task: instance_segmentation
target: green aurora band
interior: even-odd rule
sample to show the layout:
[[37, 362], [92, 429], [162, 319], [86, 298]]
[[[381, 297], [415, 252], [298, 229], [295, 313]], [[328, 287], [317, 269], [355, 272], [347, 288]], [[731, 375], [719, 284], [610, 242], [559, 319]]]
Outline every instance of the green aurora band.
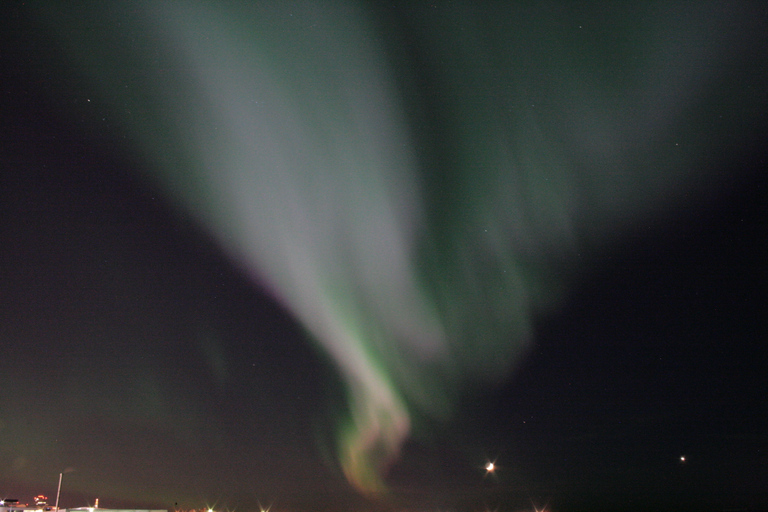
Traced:
[[756, 35], [735, 30], [748, 16], [748, 4], [730, 10], [717, 3], [663, 3], [585, 5], [525, 3], [517, 8], [500, 2], [479, 9], [467, 3], [403, 5], [391, 10], [352, 2], [180, 2], [112, 2], [49, 6], [46, 15], [69, 57], [89, 77], [144, 160], [151, 178], [210, 230], [232, 258], [288, 308], [334, 361], [348, 387], [348, 417], [339, 432], [339, 461], [350, 482], [367, 495], [385, 492], [384, 474], [420, 417], [448, 419], [461, 392], [503, 382], [531, 342], [533, 320], [557, 305], [580, 261], [603, 253], [613, 236], [676, 206], [693, 207], [717, 188], [720, 179], [700, 163], [714, 156], [711, 143], [743, 130], [766, 100], [755, 87], [734, 99], [725, 94], [724, 63], [742, 72], [749, 67], [741, 51]]

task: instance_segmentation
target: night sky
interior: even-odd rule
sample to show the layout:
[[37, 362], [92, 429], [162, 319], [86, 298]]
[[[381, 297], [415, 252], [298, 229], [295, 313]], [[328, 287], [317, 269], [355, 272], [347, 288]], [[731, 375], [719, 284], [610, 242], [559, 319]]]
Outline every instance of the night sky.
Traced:
[[679, 510], [768, 509], [768, 65], [768, 8], [764, 2], [556, 3], [362, 3], [118, 2], [81, 4], [7, 2], [0, 19], [0, 498], [54, 497], [60, 472], [64, 474], [60, 506], [145, 507], [172, 509], [297, 510]]

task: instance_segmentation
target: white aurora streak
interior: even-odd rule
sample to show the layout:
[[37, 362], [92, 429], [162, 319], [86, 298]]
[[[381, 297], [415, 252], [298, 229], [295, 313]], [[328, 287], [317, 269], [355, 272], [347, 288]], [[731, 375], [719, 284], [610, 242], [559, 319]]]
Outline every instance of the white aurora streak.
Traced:
[[[246, 8], [199, 2], [113, 2], [107, 11], [93, 5], [77, 10], [50, 8], [72, 56], [122, 115], [125, 128], [145, 156], [153, 178], [215, 235], [223, 247], [294, 314], [333, 358], [348, 385], [351, 424], [341, 432], [341, 464], [350, 481], [365, 493], [383, 491], [382, 472], [395, 457], [410, 431], [413, 410], [439, 416], [449, 413], [453, 390], [467, 382], [497, 382], [508, 373], [530, 339], [532, 316], [555, 303], [577, 252], [601, 248], [604, 236], [681, 197], [698, 151], [707, 145], [707, 138], [692, 131], [683, 150], [669, 143], [706, 84], [712, 61], [724, 60], [706, 25], [682, 24], [672, 15], [652, 36], [667, 51], [660, 59], [638, 62], [622, 76], [631, 86], [571, 63], [573, 48], [559, 42], [555, 20], [512, 38], [514, 31], [463, 6], [438, 19], [417, 18], [428, 26], [415, 36], [432, 69], [434, 116], [452, 125], [435, 129], [432, 161], [420, 154], [427, 140], [412, 119], [429, 117], [407, 100], [401, 80], [421, 70], [397, 71], [366, 11], [354, 2], [262, 3]], [[507, 51], [485, 52], [481, 43], [484, 36], [505, 40]], [[103, 20], [118, 19], [125, 21], [118, 30]], [[464, 34], [455, 27], [474, 26]], [[700, 42], [694, 49], [684, 38]], [[540, 76], [555, 77], [542, 85]]]

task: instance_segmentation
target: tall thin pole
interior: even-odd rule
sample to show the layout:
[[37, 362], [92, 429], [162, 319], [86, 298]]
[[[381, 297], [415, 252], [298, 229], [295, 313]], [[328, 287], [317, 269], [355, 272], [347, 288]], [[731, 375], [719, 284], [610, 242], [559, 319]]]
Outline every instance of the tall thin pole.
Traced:
[[58, 512], [59, 508], [59, 499], [62, 481], [62, 479], [63, 473], [60, 473], [59, 478], [58, 487], [55, 505], [55, 510]]

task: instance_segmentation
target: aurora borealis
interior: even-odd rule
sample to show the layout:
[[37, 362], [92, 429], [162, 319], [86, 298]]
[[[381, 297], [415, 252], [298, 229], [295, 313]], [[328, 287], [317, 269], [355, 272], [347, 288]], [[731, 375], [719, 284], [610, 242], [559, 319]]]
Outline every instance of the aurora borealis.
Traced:
[[[4, 386], [2, 408], [21, 411], [20, 398], [60, 420], [41, 423], [27, 410], [19, 423], [3, 419], [1, 453], [13, 463], [0, 474], [0, 484], [26, 487], [69, 466], [73, 489], [130, 500], [129, 480], [148, 501], [186, 508], [206, 499], [226, 503], [282, 502], [286, 508], [317, 506], [316, 501], [353, 500], [389, 507], [411, 497], [430, 504], [429, 491], [419, 491], [418, 469], [437, 459], [441, 469], [425, 480], [437, 503], [483, 496], [478, 506], [517, 508], [534, 494], [566, 493], [560, 505], [610, 507], [618, 498], [594, 497], [577, 475], [579, 464], [544, 449], [551, 469], [542, 471], [522, 447], [520, 460], [503, 460], [526, 437], [512, 405], [521, 395], [567, 397], [571, 391], [552, 391], [560, 375], [582, 375], [565, 325], [589, 324], [596, 311], [610, 308], [601, 297], [635, 283], [622, 295], [629, 305], [643, 297], [643, 261], [636, 254], [672, 253], [679, 237], [720, 243], [698, 227], [700, 217], [761, 202], [752, 196], [765, 184], [757, 163], [766, 131], [765, 17], [759, 3], [521, 4], [472, 6], [462, 3], [375, 6], [367, 3], [110, 2], [74, 6], [53, 2], [31, 10], [18, 6], [7, 65], [16, 81], [7, 90], [5, 165], [15, 177], [9, 180], [3, 228], [9, 240], [20, 240], [5, 252], [5, 293], [11, 300], [2, 310], [7, 360], [16, 368], [50, 368], [39, 380], [22, 376]], [[685, 388], [685, 382], [656, 382], [674, 353], [684, 367], [689, 339], [670, 341], [671, 349], [615, 332], [612, 317], [593, 327], [593, 334], [627, 339], [601, 343], [586, 335], [582, 343], [661, 355], [648, 372], [647, 397]], [[583, 436], [559, 430], [546, 439], [549, 426], [532, 436], [543, 446], [569, 445], [562, 439], [640, 438], [656, 420], [634, 412], [600, 386], [583, 391], [611, 404], [632, 426], [583, 427]], [[759, 256], [725, 256], [697, 277], [682, 268], [667, 274], [671, 294], [714, 273], [723, 297], [747, 282], [718, 274], [730, 267], [737, 276], [761, 269]], [[724, 312], [723, 325], [748, 325], [732, 353], [756, 363], [749, 350], [766, 328], [742, 306]], [[555, 423], [585, 425], [580, 413], [602, 409], [583, 397], [537, 413]], [[741, 412], [753, 427], [732, 435], [761, 447], [765, 412]], [[690, 295], [691, 315], [677, 314], [692, 331], [709, 324], [710, 313]], [[561, 364], [540, 378], [547, 381], [521, 390], [534, 365]], [[746, 219], [748, 240], [760, 240], [765, 224], [756, 214]], [[622, 467], [607, 477], [629, 488], [633, 470]], [[482, 478], [486, 461], [498, 458], [498, 478]], [[748, 369], [740, 379], [746, 389], [763, 380]], [[597, 468], [611, 466], [595, 453], [580, 454]], [[732, 242], [747, 254], [764, 250], [758, 243]], [[634, 481], [653, 481], [654, 458]], [[584, 293], [598, 307], [576, 314]], [[701, 344], [706, 355], [733, 336]], [[629, 356], [624, 374], [643, 380]], [[479, 433], [479, 417], [502, 418]], [[701, 504], [681, 492], [674, 504]], [[674, 445], [671, 433], [648, 445]], [[545, 484], [540, 474], [569, 475]], [[678, 263], [660, 261], [661, 274]], [[644, 508], [664, 499], [656, 491]]]

